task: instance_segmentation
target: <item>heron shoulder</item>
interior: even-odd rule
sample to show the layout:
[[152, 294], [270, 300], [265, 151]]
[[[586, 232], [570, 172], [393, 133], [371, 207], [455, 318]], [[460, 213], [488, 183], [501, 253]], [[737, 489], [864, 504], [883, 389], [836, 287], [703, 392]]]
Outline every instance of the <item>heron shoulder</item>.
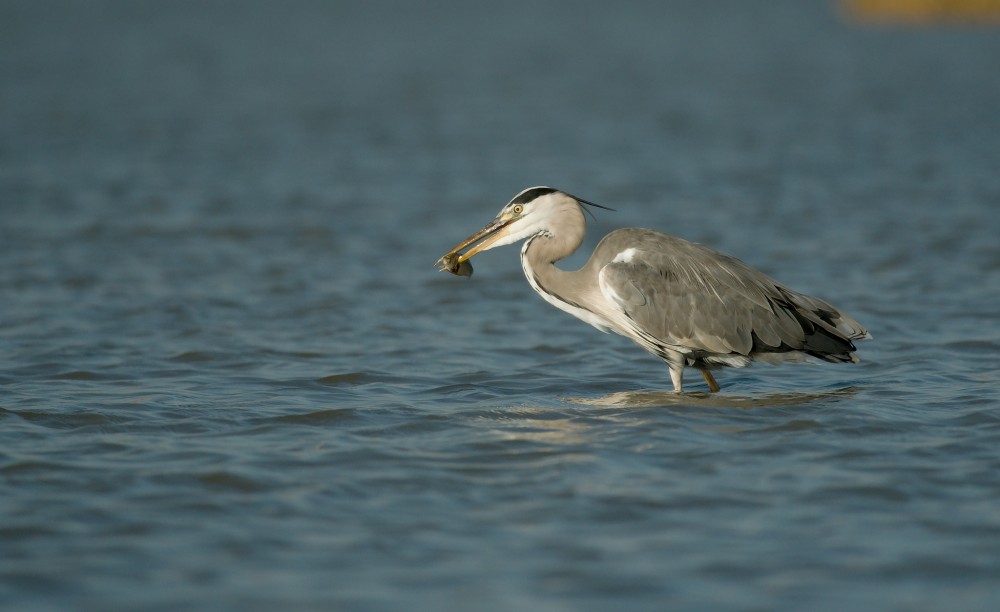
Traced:
[[670, 275], [671, 271], [682, 272], [686, 276], [697, 274], [712, 276], [718, 274], [730, 277], [735, 275], [741, 279], [753, 277], [770, 280], [761, 272], [733, 257], [709, 247], [651, 229], [641, 228], [621, 228], [608, 233], [597, 246], [592, 257], [592, 263], [599, 268], [611, 262], [637, 265], [641, 264]]

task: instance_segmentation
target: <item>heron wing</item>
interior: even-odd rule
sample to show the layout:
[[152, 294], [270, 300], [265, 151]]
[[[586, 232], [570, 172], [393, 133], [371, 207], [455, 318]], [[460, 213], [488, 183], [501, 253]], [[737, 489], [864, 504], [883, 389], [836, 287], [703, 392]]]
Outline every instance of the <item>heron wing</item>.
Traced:
[[[629, 230], [627, 236], [609, 235], [609, 245], [598, 245], [606, 248], [606, 263], [599, 272], [599, 286], [606, 299], [619, 308], [635, 332], [668, 347], [683, 347], [686, 352], [749, 355], [753, 352], [767, 352], [814, 349], [818, 352], [843, 352], [854, 347], [846, 339], [868, 333], [856, 322], [825, 302], [787, 290], [765, 274], [735, 258], [691, 242], [650, 230]], [[824, 332], [813, 347], [806, 346], [810, 337], [818, 334], [817, 329]]]

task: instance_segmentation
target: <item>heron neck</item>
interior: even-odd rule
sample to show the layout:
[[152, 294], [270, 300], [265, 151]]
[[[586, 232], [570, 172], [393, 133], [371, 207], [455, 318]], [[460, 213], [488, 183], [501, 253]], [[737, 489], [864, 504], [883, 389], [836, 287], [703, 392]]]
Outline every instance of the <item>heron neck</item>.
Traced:
[[568, 271], [555, 267], [555, 262], [571, 254], [579, 245], [579, 239], [572, 241], [552, 235], [538, 235], [525, 242], [521, 252], [522, 267], [527, 278], [533, 289], [547, 301], [561, 309], [596, 326], [597, 322], [591, 321], [591, 313], [583, 305], [588, 303], [587, 295], [597, 287], [590, 279], [590, 275], [577, 271]]
[[521, 249], [521, 266], [531, 286], [545, 301], [604, 332], [611, 330], [606, 319], [592, 310], [593, 304], [599, 304], [596, 276], [589, 273], [588, 265], [574, 272], [558, 269], [554, 263], [572, 253], [580, 243], [579, 240], [568, 244], [550, 236], [536, 236], [527, 241]]

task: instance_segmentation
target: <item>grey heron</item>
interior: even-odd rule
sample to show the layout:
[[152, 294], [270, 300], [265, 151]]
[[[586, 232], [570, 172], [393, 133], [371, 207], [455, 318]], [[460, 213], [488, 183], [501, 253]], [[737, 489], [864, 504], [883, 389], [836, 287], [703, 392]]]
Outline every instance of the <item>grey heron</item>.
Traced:
[[853, 341], [872, 338], [865, 328], [850, 316], [825, 301], [790, 290], [767, 275], [736, 258], [698, 244], [649, 229], [622, 228], [606, 235], [580, 270], [566, 271], [554, 265], [580, 247], [585, 231], [584, 205], [606, 208], [550, 187], [538, 186], [519, 192], [487, 225], [467, 238], [439, 260], [440, 267], [456, 274], [471, 275], [470, 258], [483, 251], [524, 240], [520, 255], [523, 271], [533, 289], [549, 303], [605, 332], [613, 331], [630, 339], [666, 363], [675, 392], [681, 392], [685, 367], [698, 368], [712, 393], [720, 389], [710, 370], [723, 366], [744, 367], [757, 360], [773, 363], [818, 359], [829, 362], [859, 362]]

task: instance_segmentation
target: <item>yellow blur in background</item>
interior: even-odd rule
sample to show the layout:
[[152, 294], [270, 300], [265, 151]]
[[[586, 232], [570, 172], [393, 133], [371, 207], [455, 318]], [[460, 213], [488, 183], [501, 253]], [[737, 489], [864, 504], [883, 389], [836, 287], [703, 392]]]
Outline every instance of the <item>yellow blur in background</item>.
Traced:
[[1000, 25], [1000, 0], [840, 0], [847, 16], [854, 21], [865, 23], [931, 24], [942, 23]]

